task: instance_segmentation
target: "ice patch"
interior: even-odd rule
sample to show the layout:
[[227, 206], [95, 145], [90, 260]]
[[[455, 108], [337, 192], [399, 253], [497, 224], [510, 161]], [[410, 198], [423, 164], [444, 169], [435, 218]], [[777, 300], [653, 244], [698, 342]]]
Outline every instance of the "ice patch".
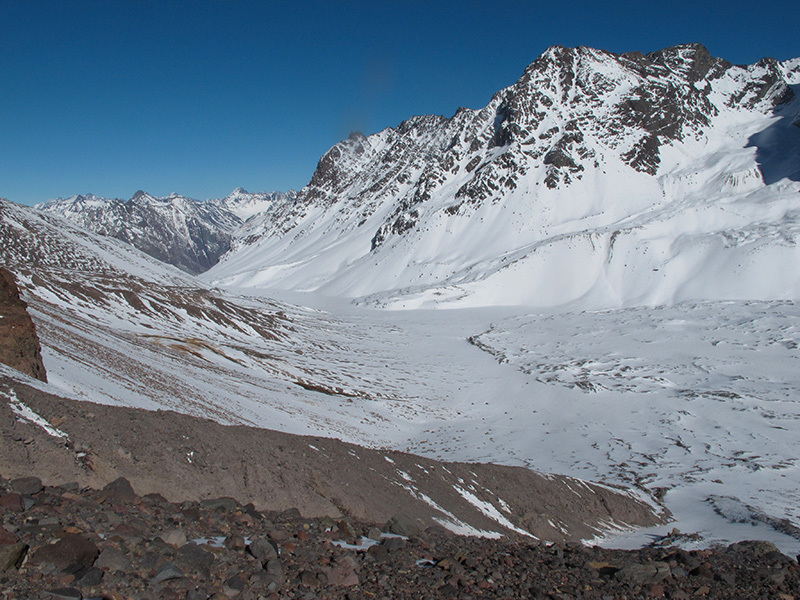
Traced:
[[3, 395], [9, 400], [9, 405], [12, 411], [22, 420], [33, 424], [43, 429], [50, 437], [60, 438], [69, 441], [68, 435], [62, 431], [54, 427], [45, 419], [39, 415], [17, 398], [14, 389], [7, 392], [0, 392]]
[[454, 489], [465, 499], [487, 517], [497, 522], [506, 528], [526, 536], [535, 539], [540, 539], [530, 533], [514, 525], [508, 518], [501, 514], [495, 506], [489, 502], [483, 501], [478, 498], [473, 494], [466, 490], [458, 486], [454, 485]]

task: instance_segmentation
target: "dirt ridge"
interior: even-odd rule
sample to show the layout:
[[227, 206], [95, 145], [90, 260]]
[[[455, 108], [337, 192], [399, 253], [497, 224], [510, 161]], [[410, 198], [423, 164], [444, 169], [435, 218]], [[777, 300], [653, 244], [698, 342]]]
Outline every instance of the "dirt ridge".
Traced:
[[[108, 406], [66, 399], [0, 374], [0, 471], [10, 478], [35, 475], [51, 486], [71, 480], [96, 489], [119, 477], [126, 477], [141, 493], [158, 493], [173, 501], [231, 496], [262, 509], [278, 510], [297, 509], [306, 517], [350, 517], [381, 523], [402, 511], [422, 528], [438, 524], [457, 532], [556, 541], [591, 539], [611, 527], [649, 526], [663, 522], [668, 515], [639, 498], [569, 477], [540, 474], [525, 468], [483, 464], [447, 463], [396, 451], [370, 449], [328, 438], [302, 436], [242, 426], [226, 426], [209, 420], [171, 412]], [[42, 421], [20, 415], [28, 409]]]

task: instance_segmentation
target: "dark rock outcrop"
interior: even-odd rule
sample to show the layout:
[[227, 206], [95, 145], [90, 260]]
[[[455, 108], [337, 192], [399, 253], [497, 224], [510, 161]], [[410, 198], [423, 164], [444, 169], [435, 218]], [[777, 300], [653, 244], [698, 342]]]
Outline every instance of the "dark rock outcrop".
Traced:
[[47, 380], [46, 373], [41, 354], [41, 349], [35, 326], [28, 312], [26, 302], [22, 300], [13, 274], [4, 268], [0, 268], [0, 362], [5, 364], [21, 372], [43, 381]]

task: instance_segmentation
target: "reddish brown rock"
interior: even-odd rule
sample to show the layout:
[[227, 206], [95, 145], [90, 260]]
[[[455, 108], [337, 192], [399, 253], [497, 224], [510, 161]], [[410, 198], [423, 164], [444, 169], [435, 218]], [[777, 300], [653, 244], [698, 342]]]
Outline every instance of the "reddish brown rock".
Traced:
[[40, 343], [33, 323], [27, 309], [27, 304], [22, 300], [13, 275], [6, 269], [0, 267], [0, 318], [0, 362], [42, 381], [47, 381], [45, 368], [42, 361]]
[[24, 512], [24, 504], [21, 495], [17, 493], [11, 493], [0, 496], [0, 507], [17, 512]]
[[103, 489], [106, 499], [111, 502], [118, 503], [129, 503], [137, 501], [138, 498], [129, 481], [122, 476], [106, 485]]
[[42, 547], [35, 551], [30, 561], [35, 564], [42, 564], [49, 563], [54, 565], [59, 571], [74, 565], [79, 565], [83, 567], [91, 567], [99, 553], [98, 547], [88, 538], [80, 534], [69, 534], [59, 541]]
[[358, 565], [354, 559], [350, 556], [344, 556], [339, 558], [332, 567], [325, 567], [322, 571], [327, 577], [328, 582], [332, 585], [346, 587], [358, 585], [359, 581], [358, 574]]
[[9, 545], [17, 543], [19, 541], [17, 536], [4, 528], [5, 527], [0, 526], [0, 545]]

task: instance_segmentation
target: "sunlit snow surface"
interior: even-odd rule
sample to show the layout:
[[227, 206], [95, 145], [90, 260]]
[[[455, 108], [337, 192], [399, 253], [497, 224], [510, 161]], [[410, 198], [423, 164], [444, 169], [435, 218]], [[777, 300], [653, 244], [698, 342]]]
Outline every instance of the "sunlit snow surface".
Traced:
[[[667, 488], [666, 503], [676, 514], [678, 527], [685, 533], [700, 530], [707, 541], [728, 536], [764, 536], [752, 524], [767, 521], [797, 536], [800, 519], [798, 424], [800, 417], [800, 308], [794, 302], [715, 302], [682, 304], [674, 306], [516, 317], [500, 321], [472, 341], [533, 381], [540, 399], [531, 398], [529, 414], [516, 410], [517, 417], [530, 425], [530, 438], [493, 430], [495, 443], [509, 448], [509, 454], [531, 457], [533, 463], [547, 457], [548, 469], [593, 478], [635, 482], [649, 489]], [[707, 522], [715, 509], [732, 519], [748, 522], [734, 533], [719, 522]], [[797, 540], [787, 545], [797, 550]]]
[[[445, 459], [513, 464], [656, 492], [665, 487], [665, 501], [677, 520], [660, 529], [610, 538], [606, 543], [617, 546], [644, 544], [676, 527], [686, 534], [701, 534], [683, 544], [699, 546], [749, 538], [771, 539], [790, 554], [799, 552], [800, 497], [798, 459], [800, 306], [793, 302], [709, 302], [601, 311], [532, 313], [530, 308], [400, 311], [373, 310], [302, 294], [284, 299], [325, 309], [303, 309], [251, 295], [224, 294], [233, 304], [247, 311], [230, 310], [231, 320], [217, 323], [192, 312], [158, 313], [159, 296], [142, 291], [139, 299], [156, 310], [144, 315], [123, 301], [105, 306], [84, 300], [49, 302], [44, 287], [29, 297], [44, 345], [44, 356], [51, 382], [71, 395], [102, 402], [177, 410], [234, 423], [245, 423], [297, 433], [325, 434], [358, 443], [401, 449]], [[252, 333], [256, 315], [278, 315], [274, 339]]]

